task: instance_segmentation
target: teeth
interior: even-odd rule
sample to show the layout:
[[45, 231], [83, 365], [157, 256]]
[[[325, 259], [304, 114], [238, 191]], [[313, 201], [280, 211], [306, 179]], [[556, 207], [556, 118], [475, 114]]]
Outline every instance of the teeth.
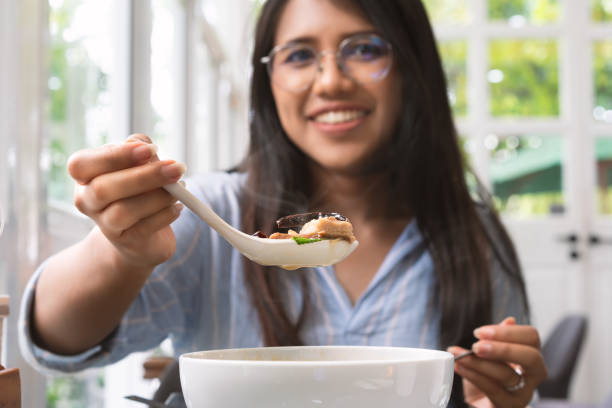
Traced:
[[317, 116], [313, 119], [317, 122], [329, 124], [334, 124], [352, 121], [365, 116], [366, 112], [361, 110], [359, 111], [330, 111]]

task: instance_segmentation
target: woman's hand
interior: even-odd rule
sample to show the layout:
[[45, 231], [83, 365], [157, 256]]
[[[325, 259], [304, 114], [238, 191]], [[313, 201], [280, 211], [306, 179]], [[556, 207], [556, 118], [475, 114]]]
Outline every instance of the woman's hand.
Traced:
[[82, 150], [72, 155], [68, 163], [69, 174], [78, 182], [74, 199], [76, 207], [83, 213], [94, 220], [102, 234], [111, 242], [116, 250], [114, 262], [119, 262], [121, 266], [149, 268], [168, 260], [175, 251], [176, 244], [174, 234], [169, 225], [177, 218], [182, 207], [168, 192], [161, 188], [164, 185], [177, 182], [185, 171], [184, 165], [171, 161], [159, 161], [156, 156], [156, 149], [147, 136], [138, 134], [129, 137], [126, 143]]
[[[516, 325], [514, 318], [507, 318], [498, 325], [483, 326], [475, 330], [475, 336], [480, 340], [471, 347], [476, 356], [470, 356], [455, 362], [455, 372], [463, 378], [464, 393], [466, 402], [471, 406], [479, 408], [524, 408], [529, 404], [537, 387], [547, 376], [547, 371], [540, 348], [540, 340], [537, 330], [530, 326]], [[456, 355], [468, 351], [459, 347], [450, 347], [448, 351]]]

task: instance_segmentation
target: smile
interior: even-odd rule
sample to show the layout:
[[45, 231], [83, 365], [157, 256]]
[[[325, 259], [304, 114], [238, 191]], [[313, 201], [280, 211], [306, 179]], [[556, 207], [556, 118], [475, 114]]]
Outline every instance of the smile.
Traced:
[[351, 122], [366, 116], [367, 112], [363, 110], [348, 110], [344, 111], [329, 111], [318, 115], [313, 118], [314, 121], [318, 123], [329, 124], [337, 124]]

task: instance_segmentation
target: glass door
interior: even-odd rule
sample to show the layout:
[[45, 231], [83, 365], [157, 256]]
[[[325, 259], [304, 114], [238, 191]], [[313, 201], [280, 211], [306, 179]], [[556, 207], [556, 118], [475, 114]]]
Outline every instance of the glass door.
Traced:
[[610, 190], [612, 183], [612, 167], [608, 167], [608, 150], [612, 151], [612, 86], [611, 43], [612, 2], [605, 0], [575, 1], [571, 0], [424, 0], [433, 21], [448, 79], [449, 95], [466, 153], [479, 176], [488, 187], [518, 250], [527, 283], [532, 310], [532, 320], [544, 340], [560, 318], [567, 313], [582, 313], [588, 315], [590, 333], [573, 383], [572, 398], [587, 402], [597, 402], [610, 392], [608, 379], [612, 374], [610, 312], [612, 305], [606, 293], [612, 292], [612, 226]]

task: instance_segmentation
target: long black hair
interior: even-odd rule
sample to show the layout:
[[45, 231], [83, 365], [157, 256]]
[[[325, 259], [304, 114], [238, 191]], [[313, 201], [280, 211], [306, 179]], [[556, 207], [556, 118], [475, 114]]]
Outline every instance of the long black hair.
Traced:
[[[421, 0], [329, 0], [347, 2], [360, 8], [384, 38], [391, 43], [394, 51], [394, 62], [402, 77], [403, 105], [394, 134], [387, 146], [376, 157], [386, 173], [390, 206], [386, 211], [414, 216], [434, 263], [436, 282], [431, 298], [441, 315], [439, 341], [441, 349], [451, 345], [470, 347], [474, 340], [472, 333], [474, 328], [492, 322], [491, 257], [503, 253], [499, 260], [505, 272], [522, 292], [526, 312], [528, 308], [524, 284], [514, 247], [493, 208], [485, 190], [478, 184], [476, 203], [467, 186], [465, 175], [471, 171], [463, 161], [448, 99], [445, 77], [431, 26]], [[248, 173], [243, 212], [243, 228], [254, 231], [262, 226], [272, 229], [271, 221], [287, 214], [310, 210], [308, 198], [312, 191], [305, 154], [289, 141], [279, 119], [266, 68], [259, 60], [273, 49], [277, 23], [287, 0], [266, 0], [256, 27], [250, 100], [250, 148], [241, 168]], [[304, 306], [297, 322], [291, 321], [283, 307], [275, 269], [256, 266], [247, 261], [246, 277], [260, 320], [266, 345], [301, 345], [299, 329], [308, 308]], [[485, 209], [479, 215], [478, 206]]]

